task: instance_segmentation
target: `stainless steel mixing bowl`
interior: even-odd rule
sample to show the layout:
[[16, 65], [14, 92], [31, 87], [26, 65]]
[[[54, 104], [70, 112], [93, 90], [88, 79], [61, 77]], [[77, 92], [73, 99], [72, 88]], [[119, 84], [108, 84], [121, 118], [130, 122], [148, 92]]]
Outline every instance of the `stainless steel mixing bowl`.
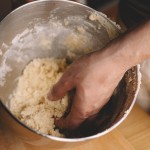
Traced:
[[111, 40], [119, 35], [120, 31], [118, 27], [104, 15], [90, 8], [74, 2], [54, 0], [44, 0], [27, 4], [17, 9], [8, 15], [0, 24], [0, 114], [1, 118], [5, 123], [8, 126], [18, 135], [23, 142], [29, 143], [32, 145], [39, 146], [46, 150], [46, 146], [50, 146], [50, 148], [61, 148], [70, 147], [101, 136], [109, 132], [120, 124], [126, 117], [134, 104], [138, 89], [139, 81], [139, 71], [137, 66], [133, 67], [127, 72], [118, 86], [116, 94], [114, 94], [109, 102], [100, 112], [98, 117], [92, 124], [81, 129], [80, 133], [80, 137], [68, 138], [60, 138], [40, 133], [31, 129], [17, 119], [9, 110], [9, 102], [11, 99], [11, 95], [17, 84], [17, 79], [21, 74], [26, 64], [35, 58], [52, 57], [62, 58], [67, 57], [68, 60], [72, 60], [73, 58], [95, 50], [99, 50], [107, 44]]

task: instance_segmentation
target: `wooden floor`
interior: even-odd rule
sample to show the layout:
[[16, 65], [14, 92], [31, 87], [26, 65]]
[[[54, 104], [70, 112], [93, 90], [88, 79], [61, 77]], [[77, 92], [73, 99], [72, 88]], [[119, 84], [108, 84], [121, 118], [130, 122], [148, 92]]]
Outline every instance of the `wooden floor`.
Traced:
[[[97, 139], [91, 141], [81, 146], [79, 146], [69, 149], [65, 149], [68, 150], [150, 150], [150, 116], [145, 113], [139, 106], [135, 105], [133, 109], [125, 121], [118, 127], [109, 133]], [[11, 135], [10, 131], [6, 130], [7, 129], [0, 124], [0, 150], [45, 150], [45, 149], [37, 147], [31, 147], [31, 146], [26, 144], [26, 145], [22, 143], [19, 139], [15, 138], [15, 135]]]

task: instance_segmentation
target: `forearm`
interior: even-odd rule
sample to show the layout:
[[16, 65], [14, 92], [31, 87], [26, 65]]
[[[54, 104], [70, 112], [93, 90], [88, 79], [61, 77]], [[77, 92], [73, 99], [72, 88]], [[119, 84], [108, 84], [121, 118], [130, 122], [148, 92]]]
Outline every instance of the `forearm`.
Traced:
[[139, 26], [118, 38], [114, 40], [106, 46], [103, 50], [104, 51], [98, 51], [95, 53], [93, 53], [92, 58], [96, 60], [106, 59], [106, 61], [108, 61], [111, 63], [119, 64], [121, 70], [126, 70], [139, 63], [140, 63], [146, 59], [150, 58], [150, 21], [148, 21], [143, 24]]
[[145, 60], [146, 59], [150, 58], [150, 20], [148, 21], [134, 29], [135, 30], [130, 31], [124, 36], [122, 37], [120, 42], [123, 43], [119, 46], [121, 46], [120, 52], [118, 52], [122, 55], [124, 55], [126, 61], [130, 61], [131, 63], [131, 65], [135, 65]]

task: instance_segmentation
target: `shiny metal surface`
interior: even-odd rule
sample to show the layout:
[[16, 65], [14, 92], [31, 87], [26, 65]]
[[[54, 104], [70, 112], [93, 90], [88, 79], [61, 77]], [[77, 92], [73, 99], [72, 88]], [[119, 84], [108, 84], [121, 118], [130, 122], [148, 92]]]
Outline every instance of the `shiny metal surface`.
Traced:
[[[85, 141], [102, 136], [103, 135], [110, 131], [122, 122], [126, 117], [133, 105], [135, 101], [135, 95], [137, 94], [138, 84], [138, 73], [137, 66], [128, 71], [119, 87], [119, 92], [123, 95], [118, 95], [112, 98], [112, 103], [108, 104], [108, 109], [115, 101], [116, 105], [112, 107], [112, 114], [109, 114], [108, 118], [112, 121], [105, 120], [105, 128], [95, 134], [87, 134], [87, 137], [77, 138], [72, 139], [70, 138], [59, 138], [42, 134], [33, 130], [29, 128], [14, 117], [9, 110], [9, 101], [10, 101], [12, 92], [15, 88], [17, 83], [17, 79], [21, 74], [26, 64], [34, 58], [51, 57], [63, 58], [67, 56], [68, 45], [64, 44], [67, 36], [73, 32], [77, 33], [76, 32], [76, 26], [82, 26], [86, 27], [86, 32], [90, 42], [88, 42], [81, 47], [77, 46], [71, 50], [77, 54], [77, 55], [81, 55], [87, 52], [86, 49], [89, 49], [89, 51], [99, 50], [109, 42], [113, 38], [117, 37], [120, 33], [119, 29], [110, 21], [101, 14], [88, 7], [73, 2], [57, 0], [44, 0], [42, 1], [37, 1], [23, 6], [17, 9], [6, 17], [0, 24], [0, 100], [0, 115], [2, 119], [23, 141], [34, 145], [43, 147], [49, 145], [50, 147], [55, 149], [60, 148], [71, 147], [78, 144], [82, 143]], [[89, 17], [91, 13], [96, 13], [107, 23], [107, 27], [101, 20], [90, 20]], [[48, 45], [41, 45], [41, 41], [44, 36], [44, 40], [53, 41]], [[51, 22], [57, 22], [61, 23], [61, 26], [52, 26]], [[70, 17], [69, 23], [64, 21]], [[132, 80], [133, 82], [128, 83], [129, 80]], [[106, 115], [106, 112], [104, 111], [103, 115]], [[50, 26], [48, 26], [50, 22]], [[117, 99], [116, 101], [113, 99]]]

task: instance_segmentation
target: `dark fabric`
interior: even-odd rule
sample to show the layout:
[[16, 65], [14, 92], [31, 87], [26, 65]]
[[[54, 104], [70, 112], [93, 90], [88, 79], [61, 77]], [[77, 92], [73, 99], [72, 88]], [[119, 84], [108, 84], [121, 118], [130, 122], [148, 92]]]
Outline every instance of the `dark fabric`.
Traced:
[[9, 13], [16, 8], [24, 4], [25, 4], [25, 0], [0, 0], [0, 21]]
[[26, 3], [25, 0], [11, 0], [12, 2], [12, 10]]
[[100, 8], [106, 4], [112, 1], [113, 0], [87, 0], [87, 5], [95, 9], [99, 9]]
[[[119, 7], [119, 9], [120, 15], [123, 21], [127, 26], [127, 27], [131, 27], [135, 25], [143, 20], [147, 18], [150, 18], [150, 0], [120, 0]], [[26, 0], [0, 0], [0, 21], [9, 13], [14, 9], [24, 4]], [[106, 3], [112, 1], [110, 0], [88, 0], [88, 5], [96, 9], [97, 8], [98, 8]]]
[[139, 23], [143, 21], [143, 20], [150, 19], [150, 0], [120, 0], [119, 7], [119, 11], [121, 19], [122, 19], [126, 26], [130, 28], [130, 27], [134, 26]]
[[11, 0], [0, 0], [0, 22], [11, 10], [12, 5], [11, 4]]

